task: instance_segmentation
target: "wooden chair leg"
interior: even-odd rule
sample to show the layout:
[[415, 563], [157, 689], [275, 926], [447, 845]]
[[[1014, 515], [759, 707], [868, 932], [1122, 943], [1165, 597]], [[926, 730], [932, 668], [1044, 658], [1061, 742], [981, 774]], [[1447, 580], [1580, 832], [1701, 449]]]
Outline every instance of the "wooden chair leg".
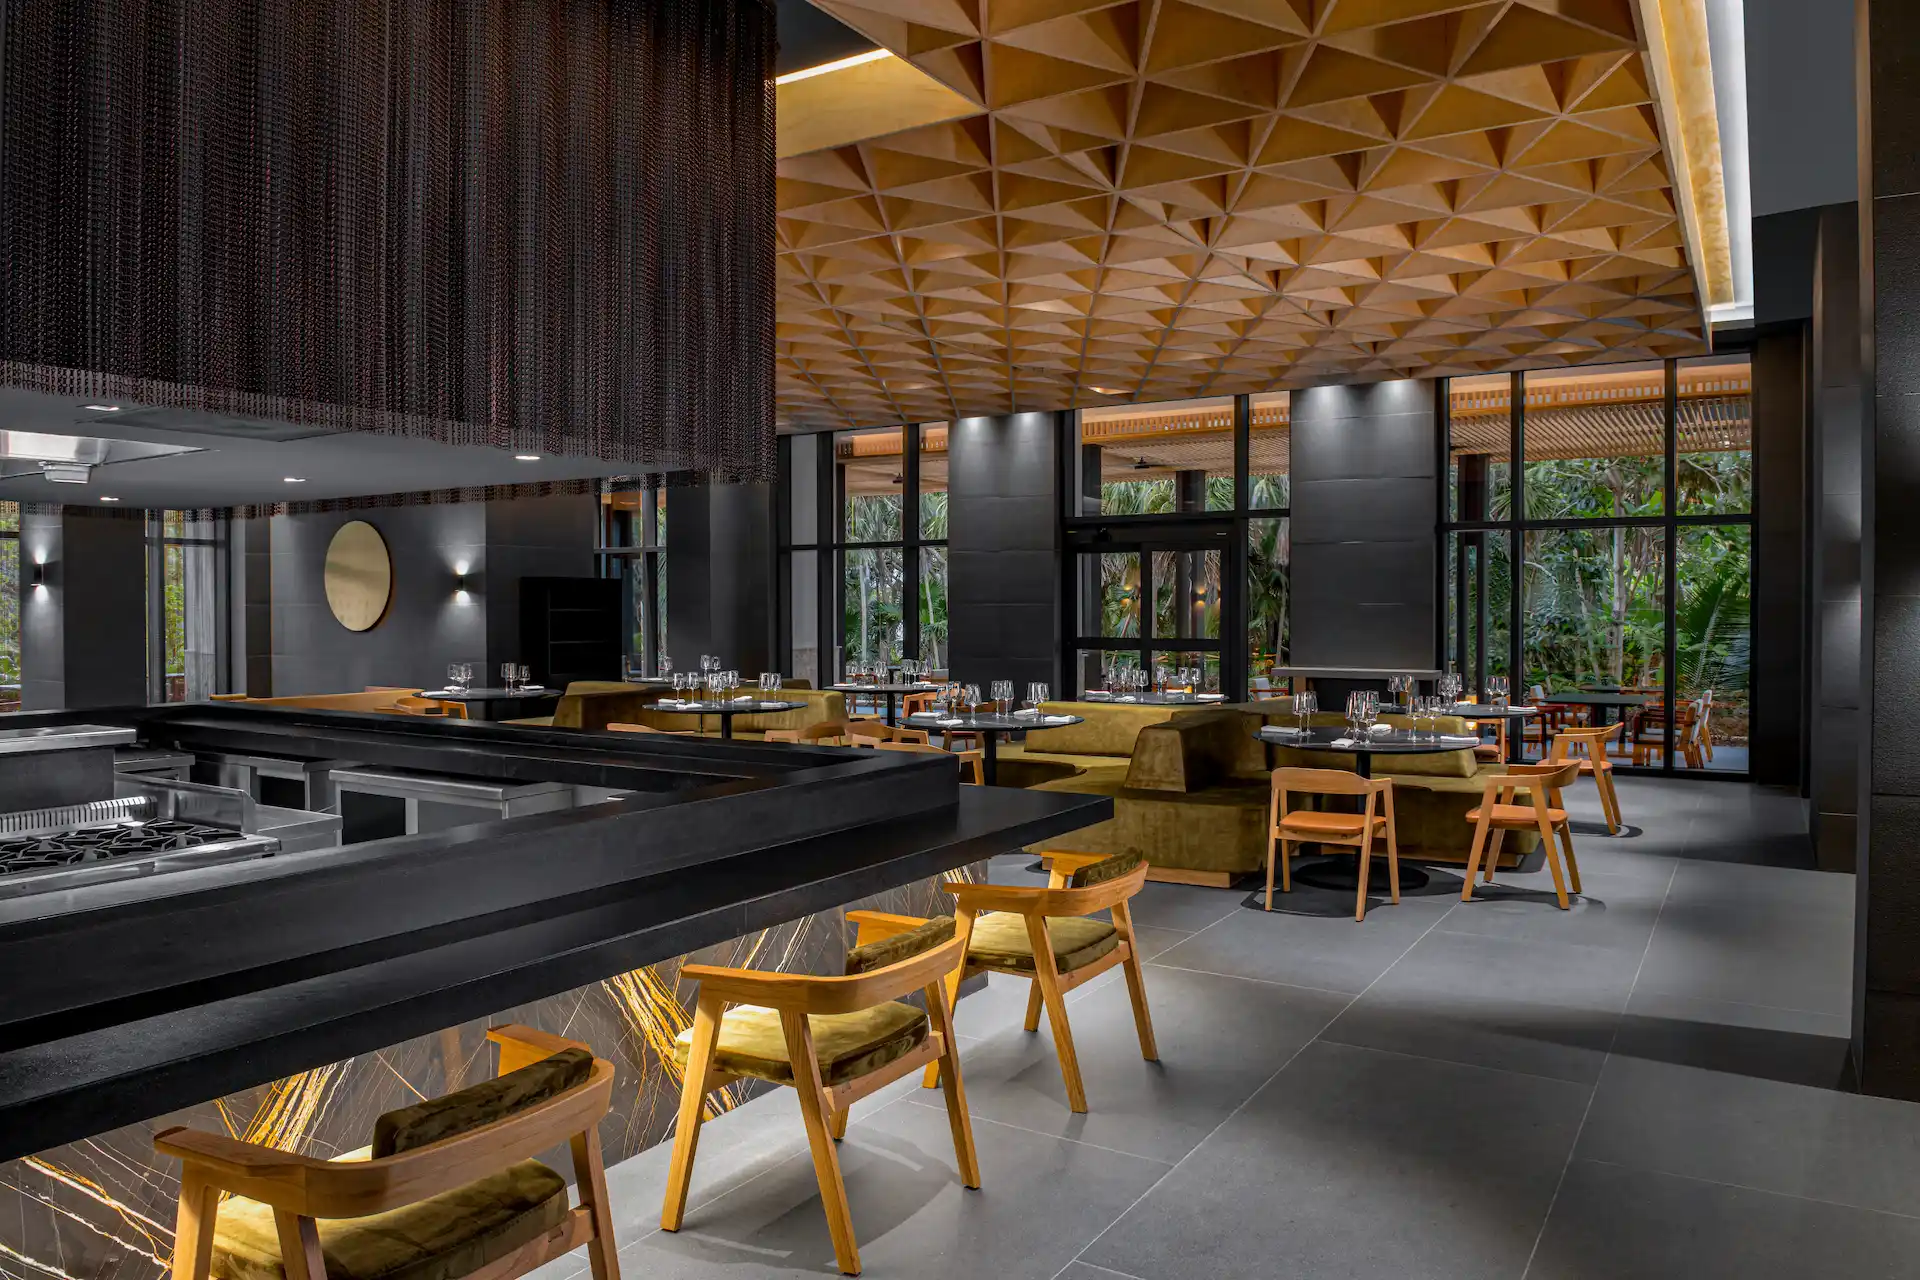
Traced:
[[1271, 913], [1273, 900], [1275, 867], [1280, 841], [1270, 832], [1268, 845], [1265, 887], [1264, 909]]
[[1280, 866], [1282, 886], [1282, 892], [1291, 893], [1291, 881], [1290, 872], [1292, 849], [1295, 842], [1283, 839], [1280, 843]]
[[1071, 1112], [1085, 1114], [1087, 1107], [1080, 1070], [1051, 949], [1051, 942], [1044, 917], [1027, 916], [1027, 925], [1035, 961], [1037, 983], [1040, 988], [1054, 1038], [1056, 1051]]
[[1023, 1026], [1028, 1033], [1037, 1033], [1042, 1006], [1042, 994], [1037, 978], [1030, 983], [1026, 1011]]
[[594, 1227], [594, 1238], [587, 1243], [592, 1280], [619, 1280], [618, 1251], [606, 1182], [602, 1149], [596, 1125], [573, 1137], [570, 1144], [580, 1206], [589, 1211]]
[[799, 1102], [829, 1230], [841, 1272], [848, 1275], [859, 1275], [861, 1268], [840, 1166], [829, 1126], [829, 1119], [812, 1038], [805, 1014], [783, 1010], [781, 1018]]
[[1471, 901], [1475, 882], [1486, 847], [1490, 823], [1488, 814], [1484, 811], [1476, 826], [1470, 850], [1461, 896], [1461, 901]]
[[1364, 921], [1371, 859], [1372, 832], [1363, 832], [1362, 841], [1357, 847], [1359, 859], [1357, 871], [1357, 893], [1355, 921]]
[[1555, 885], [1558, 904], [1561, 910], [1570, 910], [1565, 881], [1553, 830], [1543, 817], [1537, 824], [1543, 844], [1547, 862]]
[[694, 1026], [690, 1044], [661, 1219], [662, 1230], [678, 1231], [683, 1221], [705, 1104], [706, 1088], [719, 1029], [719, 1009], [702, 999], [696, 1006]]
[[964, 1187], [975, 1189], [981, 1187], [981, 1177], [952, 1028], [951, 1013], [943, 987], [938, 983], [928, 986], [923, 993], [935, 1033], [942, 1037], [941, 1078], [958, 1167]]
[[1129, 952], [1123, 964], [1143, 1059], [1150, 1061], [1158, 1061], [1157, 1047], [1147, 1000], [1142, 966], [1128, 905], [1123, 901], [1112, 908], [1116, 923], [1120, 924]]
[[275, 1209], [274, 1216], [286, 1280], [327, 1280], [324, 1258], [321, 1251], [315, 1219], [294, 1214], [290, 1211]]
[[1400, 872], [1397, 853], [1397, 837], [1391, 817], [1389, 817], [1386, 833], [1387, 853], [1391, 895], [1391, 902], [1397, 905], [1400, 901]]
[[1572, 890], [1576, 894], [1583, 893], [1579, 869], [1570, 832], [1570, 823], [1562, 823], [1558, 830]]
[[171, 1270], [172, 1280], [205, 1280], [209, 1273], [220, 1192], [198, 1175], [188, 1171], [183, 1176], [177, 1212], [176, 1231]]
[[850, 1102], [833, 1110], [830, 1114], [830, 1129], [832, 1137], [836, 1142], [844, 1140], [848, 1127], [850, 1116]]
[[[965, 967], [964, 963], [945, 978], [950, 1010], [957, 1006], [958, 989]], [[939, 1061], [937, 1060], [928, 1065], [922, 1075], [922, 1087], [928, 1089], [939, 1087], [940, 1073]]]
[[1492, 833], [1490, 848], [1483, 872], [1483, 883], [1493, 884], [1500, 856], [1503, 849], [1506, 832], [1504, 828], [1495, 828]]

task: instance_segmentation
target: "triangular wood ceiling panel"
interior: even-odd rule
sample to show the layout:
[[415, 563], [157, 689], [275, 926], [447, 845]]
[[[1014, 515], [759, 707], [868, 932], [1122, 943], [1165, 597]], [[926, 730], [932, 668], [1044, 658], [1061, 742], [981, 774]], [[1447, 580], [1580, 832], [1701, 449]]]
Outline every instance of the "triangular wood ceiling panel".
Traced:
[[1633, 0], [814, 0], [818, 5], [980, 105], [981, 115], [780, 161], [779, 417], [784, 428], [846, 427], [1113, 403], [1118, 397], [1229, 394], [1335, 381], [1479, 373], [1558, 364], [1693, 354], [1707, 346]]

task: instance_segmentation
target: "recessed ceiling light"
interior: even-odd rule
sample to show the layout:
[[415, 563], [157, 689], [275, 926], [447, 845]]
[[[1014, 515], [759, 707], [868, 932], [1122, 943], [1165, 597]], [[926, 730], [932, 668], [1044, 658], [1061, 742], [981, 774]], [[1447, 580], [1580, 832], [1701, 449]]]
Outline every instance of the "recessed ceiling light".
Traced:
[[515, 454], [515, 460], [522, 462], [533, 462], [541, 460], [541, 455], [523, 454]]
[[102, 495], [99, 500], [103, 502], [118, 502], [122, 500], [117, 497], [113, 496]]
[[88, 411], [111, 412], [119, 411], [120, 407], [116, 405], [94, 404], [86, 404], [81, 407]]
[[1124, 393], [1121, 390], [1094, 386], [1089, 388], [1096, 393], [1103, 395], [1119, 395]]
[[305, 477], [295, 477], [289, 476], [283, 478], [285, 483], [305, 483]]

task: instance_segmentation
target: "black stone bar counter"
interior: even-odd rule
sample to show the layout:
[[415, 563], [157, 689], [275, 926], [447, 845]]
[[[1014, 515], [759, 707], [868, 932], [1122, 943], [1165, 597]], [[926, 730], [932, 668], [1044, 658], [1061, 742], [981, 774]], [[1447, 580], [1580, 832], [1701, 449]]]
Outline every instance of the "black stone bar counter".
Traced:
[[418, 1091], [460, 1086], [486, 1021], [508, 1012], [533, 1019], [556, 998], [602, 1008], [630, 1041], [641, 1111], [659, 1107], [645, 1076], [675, 1030], [646, 1009], [672, 1009], [678, 960], [699, 953], [769, 968], [832, 964], [844, 942], [834, 912], [875, 901], [925, 913], [950, 909], [936, 878], [1110, 816], [1106, 798], [959, 785], [950, 760], [921, 755], [218, 705], [6, 717], [20, 727], [81, 722], [135, 727], [143, 745], [197, 755], [260, 755], [476, 779], [553, 782], [628, 793], [575, 808], [0, 901], [0, 1162], [0, 1193], [38, 1194], [25, 1183], [50, 1161], [17, 1159], [222, 1098], [222, 1116], [239, 1114], [229, 1096], [253, 1090], [255, 1125], [295, 1146], [312, 1133], [273, 1130], [291, 1091], [312, 1090], [319, 1117], [351, 1060], [367, 1054]]

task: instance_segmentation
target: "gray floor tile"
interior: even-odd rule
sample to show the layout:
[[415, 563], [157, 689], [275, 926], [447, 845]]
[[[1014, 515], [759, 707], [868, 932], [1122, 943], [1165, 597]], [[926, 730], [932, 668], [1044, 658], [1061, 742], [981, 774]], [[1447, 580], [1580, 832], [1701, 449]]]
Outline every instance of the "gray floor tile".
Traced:
[[1769, 906], [1752, 900], [1715, 903], [1669, 902], [1647, 951], [1637, 989], [1690, 997], [1746, 1003], [1846, 1016], [1851, 1009], [1853, 928], [1850, 915]]
[[1575, 896], [1569, 883], [1569, 907], [1561, 910], [1549, 871], [1520, 875], [1498, 874], [1494, 884], [1477, 883], [1473, 901], [1458, 902], [1439, 927], [1441, 931], [1609, 948], [1630, 952], [1637, 964], [1654, 931], [1666, 893], [1666, 883], [1659, 878], [1588, 870], [1583, 864], [1582, 892]]
[[1791, 912], [1840, 914], [1851, 920], [1855, 905], [1856, 880], [1853, 876], [1808, 870], [1736, 864], [1687, 862], [1677, 868], [1669, 897], [1676, 905], [1753, 905]]
[[[981, 1124], [975, 1130], [984, 1188], [973, 1192], [959, 1185], [945, 1114], [928, 1108], [895, 1105], [854, 1126], [839, 1151], [865, 1274], [931, 1280], [977, 1280], [981, 1276], [1047, 1280], [1073, 1259], [1083, 1243], [1118, 1216], [1166, 1171], [1164, 1165], [1002, 1126]], [[763, 1277], [832, 1274], [832, 1252], [810, 1159], [798, 1154], [760, 1178], [690, 1212], [681, 1233], [656, 1233], [622, 1250], [622, 1271], [633, 1277]]]
[[1920, 1105], [1625, 1057], [1614, 1056], [1604, 1069], [1577, 1153], [1583, 1158], [1888, 1212], [1915, 1213], [1920, 1207]]
[[1329, 1044], [1314, 1044], [1087, 1250], [1083, 1260], [1156, 1276], [1232, 1278], [1288, 1276], [1471, 1277], [1520, 1275], [1573, 1143], [1589, 1090], [1566, 1083]]
[[[1177, 1161], [1197, 1144], [1331, 1020], [1348, 1001], [1342, 995], [1148, 966], [1145, 980], [1161, 1059], [1155, 1064], [1141, 1058], [1125, 982], [1110, 984], [1069, 1009], [1089, 1107], [1087, 1115], [1069, 1111], [1052, 1038], [1044, 1017], [1040, 1032], [1029, 1034], [1015, 1025], [966, 1050], [962, 1060], [971, 1109], [979, 1116], [1169, 1162]], [[939, 1094], [928, 1091], [918, 1100], [937, 1106]]]
[[1526, 1280], [1770, 1280], [1802, 1280], [1806, 1277], [1889, 1278], [1911, 1276], [1920, 1248], [1920, 1220], [1577, 1160], [1569, 1170]]
[[1136, 920], [1134, 928], [1140, 956], [1144, 960], [1151, 960], [1191, 936], [1189, 932], [1140, 924]]
[[1328, 918], [1271, 913], [1236, 906], [1233, 915], [1160, 954], [1157, 964], [1356, 994], [1376, 979], [1450, 908], [1451, 899], [1404, 896], [1400, 904], [1372, 908], [1361, 923], [1348, 916]]
[[1129, 905], [1136, 925], [1187, 932], [1194, 932], [1222, 920], [1238, 909], [1245, 891], [1186, 885], [1148, 882]]
[[1657, 1062], [1694, 1067], [1828, 1089], [1846, 1082], [1851, 1021], [1845, 1017], [1688, 998], [1637, 990], [1630, 1000], [1613, 1047], [1613, 1054]]
[[1150, 1280], [1129, 1273], [1076, 1261], [1070, 1265], [1059, 1274], [1057, 1280]]
[[1591, 1084], [1596, 1081], [1628, 999], [1640, 955], [1633, 952], [1434, 931], [1416, 945], [1322, 1034], [1325, 1040]]

